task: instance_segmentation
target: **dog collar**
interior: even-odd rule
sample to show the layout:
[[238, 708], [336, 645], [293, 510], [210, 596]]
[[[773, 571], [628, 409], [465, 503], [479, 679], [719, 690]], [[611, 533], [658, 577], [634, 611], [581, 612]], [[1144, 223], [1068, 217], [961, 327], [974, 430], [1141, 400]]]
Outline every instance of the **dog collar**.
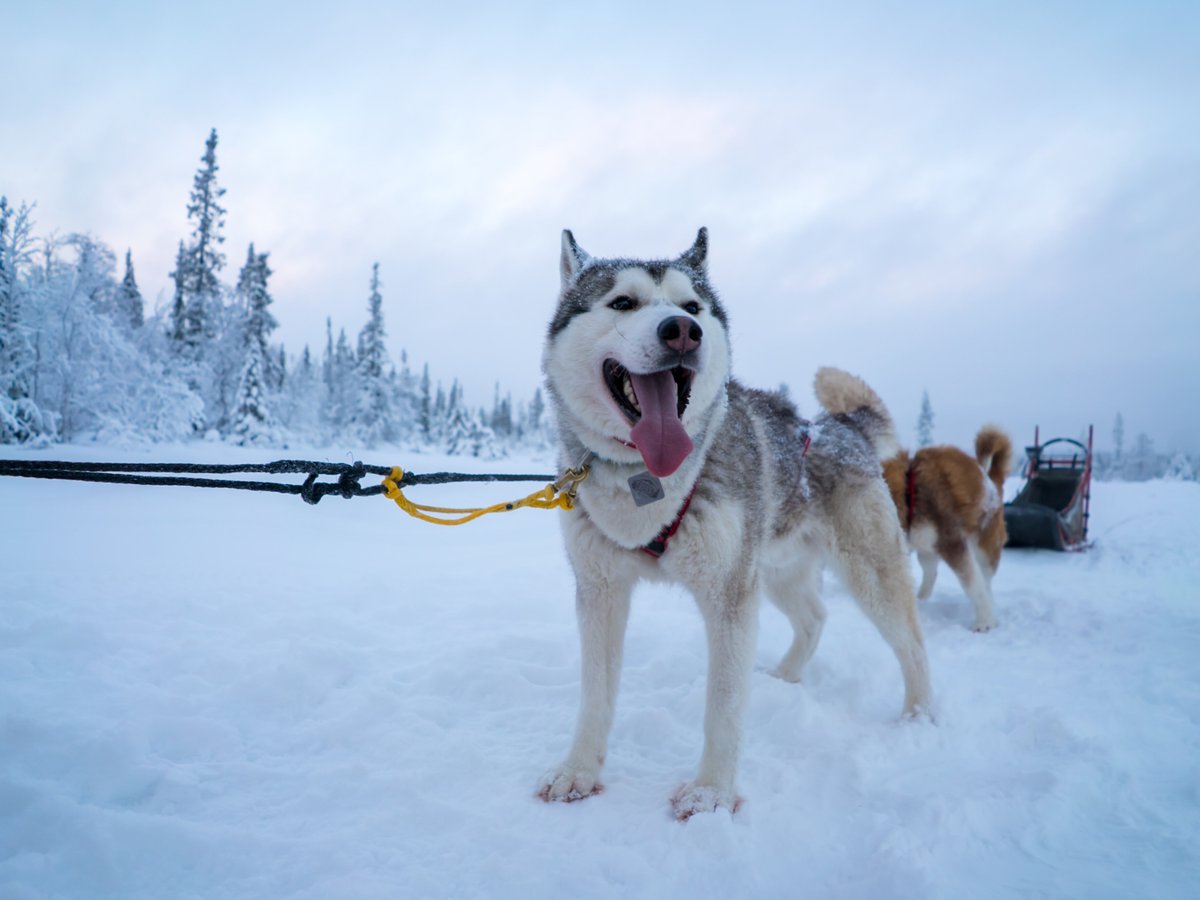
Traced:
[[666, 551], [670, 539], [677, 531], [689, 507], [696, 488], [694, 483], [673, 521], [666, 526], [647, 544], [641, 547], [640, 551], [656, 559], [660, 558]]

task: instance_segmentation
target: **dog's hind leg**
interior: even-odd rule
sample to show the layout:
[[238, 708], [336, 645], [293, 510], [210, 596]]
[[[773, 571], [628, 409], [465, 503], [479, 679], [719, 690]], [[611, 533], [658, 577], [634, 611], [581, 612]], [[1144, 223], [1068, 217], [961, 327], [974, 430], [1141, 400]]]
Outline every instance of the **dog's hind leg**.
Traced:
[[757, 594], [752, 575], [743, 572], [735, 577], [739, 583], [722, 587], [707, 586], [695, 593], [705, 622], [708, 647], [708, 666], [703, 750], [698, 772], [694, 780], [681, 787], [671, 801], [676, 818], [684, 820], [699, 812], [710, 812], [721, 806], [735, 811], [737, 807], [736, 776], [742, 742], [743, 722], [757, 633]]
[[910, 716], [932, 713], [928, 662], [916, 609], [916, 603], [904, 541], [892, 502], [880, 482], [845, 486], [830, 504], [835, 521], [836, 563], [848, 589], [891, 647], [901, 667], [905, 688], [904, 713]]
[[910, 531], [908, 538], [909, 544], [916, 552], [922, 572], [922, 580], [917, 592], [917, 598], [921, 600], [928, 599], [931, 595], [936, 579], [938, 563], [938, 556], [935, 548], [936, 540], [936, 533], [934, 529], [926, 525], [916, 525]]
[[581, 644], [581, 698], [575, 735], [570, 752], [563, 764], [543, 775], [537, 795], [546, 801], [582, 799], [601, 790], [600, 776], [614, 714], [633, 584], [629, 578], [614, 582], [591, 566], [577, 572], [577, 615]]
[[791, 646], [771, 674], [786, 681], [800, 682], [805, 667], [815, 651], [826, 619], [826, 610], [820, 596], [822, 584], [822, 563], [811, 550], [805, 549], [801, 558], [785, 569], [772, 569], [765, 575], [765, 592], [774, 605], [781, 610], [791, 623], [794, 634]]
[[976, 620], [971, 629], [977, 632], [986, 632], [996, 626], [991, 587], [992, 570], [987, 560], [973, 540], [968, 540], [964, 551], [958, 557], [959, 565], [954, 569], [965, 592], [974, 604]]
[[925, 600], [931, 596], [936, 579], [938, 558], [936, 554], [918, 551], [917, 555], [922, 571], [922, 580], [917, 592], [918, 599]]

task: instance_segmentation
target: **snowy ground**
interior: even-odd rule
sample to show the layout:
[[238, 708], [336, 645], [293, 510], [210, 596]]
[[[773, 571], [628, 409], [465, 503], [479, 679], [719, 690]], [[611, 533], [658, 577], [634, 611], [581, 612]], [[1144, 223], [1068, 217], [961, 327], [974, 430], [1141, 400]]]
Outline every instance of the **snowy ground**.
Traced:
[[[902, 696], [898, 668], [883, 643], [835, 583], [828, 586], [830, 620], [805, 686], [782, 683], [765, 674], [789, 644], [783, 617], [765, 607], [740, 782], [744, 808], [676, 823], [667, 799], [698, 762], [705, 668], [701, 620], [682, 593], [646, 588], [636, 596], [604, 794], [573, 805], [546, 805], [533, 797], [537, 777], [567, 749], [579, 684], [571, 582], [553, 512], [526, 510], [449, 530], [415, 522], [384, 500], [327, 498], [314, 510], [295, 498], [189, 489], [86, 485], [0, 477], [0, 897], [9, 898], [728, 898], [1196, 897], [1200, 860], [1200, 488], [1198, 483], [1096, 484], [1093, 500], [1095, 546], [1089, 553], [1009, 552], [995, 583], [1001, 628], [984, 636], [968, 631], [973, 613], [947, 569], [921, 614], [932, 665], [939, 724], [897, 722]], [[54, 448], [42, 457], [260, 461], [294, 455], [195, 445], [144, 452]], [[517, 496], [536, 486], [430, 488], [415, 498], [452, 505]], [[367, 453], [367, 460], [427, 471], [465, 466], [462, 460]], [[546, 470], [545, 459], [495, 462], [495, 471]]]

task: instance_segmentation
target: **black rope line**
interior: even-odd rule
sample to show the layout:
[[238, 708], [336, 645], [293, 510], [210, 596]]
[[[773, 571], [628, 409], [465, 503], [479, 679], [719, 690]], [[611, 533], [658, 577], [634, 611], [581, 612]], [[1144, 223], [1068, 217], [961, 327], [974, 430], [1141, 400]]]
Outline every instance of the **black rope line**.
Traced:
[[[222, 465], [159, 463], [106, 463], [35, 460], [0, 460], [0, 476], [9, 476], [106, 483], [236, 489], [298, 495], [312, 506], [331, 493], [347, 498], [378, 495], [384, 491], [382, 484], [363, 487], [358, 482], [368, 474], [383, 476], [391, 474], [393, 468], [356, 462], [351, 464], [298, 460], [280, 460], [264, 464]], [[555, 475], [523, 474], [485, 474], [440, 472], [421, 475], [405, 471], [398, 486], [476, 482], [555, 481]], [[281, 474], [307, 474], [303, 484], [231, 479], [199, 478], [194, 475], [233, 474], [238, 473]], [[324, 482], [316, 480], [321, 476], [336, 476], [336, 481]]]

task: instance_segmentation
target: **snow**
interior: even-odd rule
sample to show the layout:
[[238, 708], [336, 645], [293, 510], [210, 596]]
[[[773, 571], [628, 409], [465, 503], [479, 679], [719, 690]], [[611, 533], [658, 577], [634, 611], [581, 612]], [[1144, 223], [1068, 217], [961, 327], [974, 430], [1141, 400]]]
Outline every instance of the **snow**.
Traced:
[[[764, 604], [740, 779], [743, 808], [674, 822], [667, 799], [699, 761], [706, 661], [700, 618], [681, 591], [647, 586], [636, 595], [603, 794], [575, 804], [544, 804], [533, 796], [538, 777], [565, 753], [575, 720], [578, 654], [570, 577], [553, 512], [524, 510], [449, 529], [415, 522], [385, 500], [328, 498], [314, 509], [291, 497], [193, 489], [88, 485], [0, 477], [0, 897], [11, 898], [915, 897], [1192, 897], [1200, 868], [1200, 483], [1099, 483], [1093, 487], [1093, 548], [1085, 553], [1007, 552], [995, 583], [999, 629], [974, 635], [970, 604], [946, 567], [921, 611], [937, 702], [937, 724], [898, 721], [902, 692], [895, 659], [836, 583], [828, 582], [829, 624], [802, 686], [767, 676], [790, 642], [784, 618]], [[305, 456], [203, 444], [139, 451], [57, 446], [40, 457], [229, 462]], [[409, 453], [393, 460], [376, 451], [365, 460], [435, 470], [550, 471], [546, 457], [486, 463]], [[469, 506], [523, 495], [539, 485], [453, 485], [409, 491], [416, 501]], [[6, 457], [38, 455], [5, 447]]]

